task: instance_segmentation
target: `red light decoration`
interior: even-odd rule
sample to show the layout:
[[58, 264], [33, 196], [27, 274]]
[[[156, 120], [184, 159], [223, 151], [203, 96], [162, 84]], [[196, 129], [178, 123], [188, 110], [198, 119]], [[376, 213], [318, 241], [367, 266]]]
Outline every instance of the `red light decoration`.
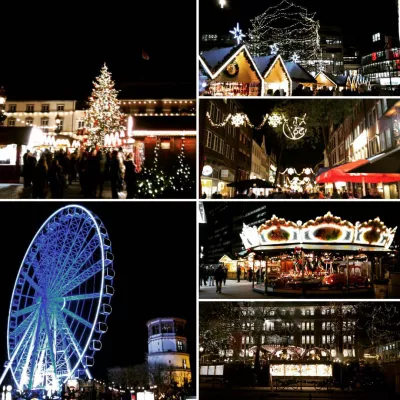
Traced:
[[372, 53], [372, 61], [376, 61], [377, 59], [377, 53]]

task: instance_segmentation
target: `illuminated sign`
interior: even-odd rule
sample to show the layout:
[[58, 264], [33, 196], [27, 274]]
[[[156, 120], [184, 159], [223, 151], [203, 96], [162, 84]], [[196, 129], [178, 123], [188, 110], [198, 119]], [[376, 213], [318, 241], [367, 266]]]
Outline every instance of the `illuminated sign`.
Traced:
[[271, 376], [275, 376], [292, 377], [296, 376], [301, 377], [307, 376], [318, 377], [332, 377], [332, 365], [328, 364], [275, 364], [270, 366], [270, 372]]
[[372, 61], [376, 61], [377, 59], [377, 53], [375, 52], [376, 53], [372, 53]]
[[207, 165], [206, 164], [203, 168], [202, 173], [203, 174], [201, 175], [208, 176], [212, 175], [213, 171], [213, 168], [211, 166]]

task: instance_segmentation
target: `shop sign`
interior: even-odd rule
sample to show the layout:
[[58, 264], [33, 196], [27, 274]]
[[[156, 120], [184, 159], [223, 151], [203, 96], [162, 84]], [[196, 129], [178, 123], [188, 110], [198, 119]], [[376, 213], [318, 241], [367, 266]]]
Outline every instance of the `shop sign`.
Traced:
[[213, 168], [211, 166], [207, 165], [206, 164], [203, 168], [202, 173], [203, 176], [208, 176], [212, 175], [213, 171]]

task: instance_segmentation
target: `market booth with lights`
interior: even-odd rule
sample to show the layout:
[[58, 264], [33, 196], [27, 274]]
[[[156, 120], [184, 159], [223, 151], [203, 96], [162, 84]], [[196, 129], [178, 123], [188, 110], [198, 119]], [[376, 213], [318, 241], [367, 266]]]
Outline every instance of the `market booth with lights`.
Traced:
[[41, 128], [24, 126], [26, 127], [0, 127], [0, 174], [2, 183], [19, 183], [23, 164], [23, 156], [28, 149], [39, 159], [44, 149], [49, 149], [53, 151], [57, 151], [61, 148], [65, 150], [72, 151], [80, 147], [80, 141], [71, 136], [52, 133], [45, 133]]
[[200, 72], [208, 78], [201, 83], [205, 89], [202, 95], [217, 96], [261, 96], [264, 92], [264, 79], [256, 65], [249, 51], [245, 45], [238, 45], [240, 46], [215, 49], [202, 52], [199, 57], [200, 63]]
[[[395, 236], [397, 228], [389, 228], [378, 218], [364, 222], [354, 224], [335, 216], [329, 212], [325, 215], [304, 223], [300, 221], [296, 223], [274, 216], [259, 227], [252, 227], [244, 225], [240, 235], [245, 250], [239, 255], [247, 260], [244, 264], [244, 269], [251, 270], [254, 290], [263, 293], [286, 293], [298, 290], [301, 295], [306, 290], [330, 293], [335, 289], [341, 291], [345, 288], [354, 291], [360, 291], [371, 290], [374, 279], [379, 279], [383, 277], [382, 264], [382, 258], [394, 253], [390, 248]], [[376, 296], [386, 297], [387, 293], [387, 287], [381, 287], [377, 282], [374, 286]], [[262, 276], [261, 283], [257, 285], [257, 276]], [[257, 274], [259, 268], [261, 273]]]

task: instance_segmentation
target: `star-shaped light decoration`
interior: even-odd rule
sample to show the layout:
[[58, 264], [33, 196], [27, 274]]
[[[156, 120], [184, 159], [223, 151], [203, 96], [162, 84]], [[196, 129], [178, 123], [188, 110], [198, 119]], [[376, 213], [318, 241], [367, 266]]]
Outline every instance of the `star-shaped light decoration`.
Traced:
[[282, 118], [279, 114], [273, 113], [275, 114], [270, 115], [268, 119], [268, 122], [271, 127], [275, 128], [281, 125], [282, 123]]
[[222, 10], [226, 4], [226, 0], [219, 0], [219, 3], [221, 7]]
[[237, 41], [238, 46], [240, 43], [246, 35], [242, 33], [242, 31], [239, 26], [239, 23], [237, 23], [237, 25], [234, 29], [234, 30], [229, 32], [234, 35], [234, 39], [238, 40]]
[[273, 43], [275, 44], [269, 46], [271, 50], [271, 55], [275, 55], [278, 54], [279, 50], [279, 47], [277, 43]]
[[293, 61], [291, 62], [298, 63], [300, 60], [300, 56], [296, 53], [295, 52], [292, 56], [291, 60]]
[[243, 126], [245, 122], [245, 118], [243, 114], [236, 114], [231, 116], [231, 122], [233, 126], [238, 127]]

